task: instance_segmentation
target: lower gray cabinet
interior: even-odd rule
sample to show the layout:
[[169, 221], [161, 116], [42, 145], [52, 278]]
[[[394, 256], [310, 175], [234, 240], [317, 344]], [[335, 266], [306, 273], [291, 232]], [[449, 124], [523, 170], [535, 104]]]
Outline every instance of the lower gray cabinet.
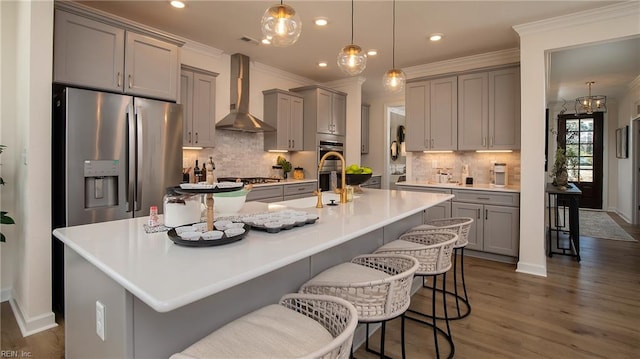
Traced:
[[[451, 217], [469, 217], [475, 219], [468, 236], [469, 243], [466, 248], [479, 251], [515, 257], [519, 254], [519, 207], [488, 204], [483, 204], [480, 200], [490, 203], [493, 201], [519, 203], [519, 194], [477, 192], [465, 191], [467, 193], [459, 193], [462, 191], [454, 191], [455, 197], [451, 207]], [[480, 203], [457, 202], [466, 199]], [[467, 194], [474, 198], [464, 196]]]
[[309, 197], [313, 195], [313, 193], [317, 188], [317, 182], [310, 182], [306, 183], [294, 184], [284, 185], [284, 196], [283, 198], [285, 201], [295, 199]]
[[257, 201], [270, 203], [300, 198], [309, 197], [313, 195], [313, 191], [317, 188], [317, 182], [313, 181], [312, 182], [280, 184], [265, 186], [254, 186], [247, 196], [246, 201]]
[[[450, 200], [433, 206], [427, 209], [424, 216], [424, 221], [446, 218], [450, 218], [452, 211], [452, 204]], [[453, 190], [449, 189], [430, 187], [418, 186], [398, 185], [398, 190], [411, 191], [432, 193], [451, 194]]]
[[278, 202], [283, 200], [283, 185], [277, 185], [275, 186], [270, 186], [258, 187], [254, 186], [252, 190], [248, 194], [246, 200], [247, 201], [273, 202]]

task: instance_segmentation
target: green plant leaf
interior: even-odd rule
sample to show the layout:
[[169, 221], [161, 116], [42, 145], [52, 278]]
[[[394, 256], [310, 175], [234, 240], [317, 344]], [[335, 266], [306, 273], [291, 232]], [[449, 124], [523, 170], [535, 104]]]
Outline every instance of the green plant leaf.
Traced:
[[6, 240], [5, 235], [0, 232], [0, 242], [6, 242]]

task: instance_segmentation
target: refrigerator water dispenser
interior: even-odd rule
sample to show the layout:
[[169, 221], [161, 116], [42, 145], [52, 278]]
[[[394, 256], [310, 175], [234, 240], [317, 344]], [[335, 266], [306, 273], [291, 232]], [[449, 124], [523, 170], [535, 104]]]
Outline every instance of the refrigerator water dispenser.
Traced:
[[84, 160], [84, 178], [85, 186], [84, 190], [85, 204], [85, 208], [90, 208], [114, 206], [118, 206], [118, 185], [119, 169], [118, 160]]

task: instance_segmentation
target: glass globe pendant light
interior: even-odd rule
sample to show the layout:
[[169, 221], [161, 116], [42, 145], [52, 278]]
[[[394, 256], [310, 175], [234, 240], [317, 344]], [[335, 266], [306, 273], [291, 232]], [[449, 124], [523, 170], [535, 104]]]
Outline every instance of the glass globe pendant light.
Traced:
[[282, 0], [280, 4], [273, 5], [266, 10], [261, 21], [261, 27], [264, 37], [269, 40], [272, 45], [279, 47], [285, 47], [294, 44], [298, 39], [301, 33], [302, 27], [302, 23], [299, 16], [291, 6], [283, 4]]
[[366, 63], [367, 57], [365, 52], [358, 46], [353, 43], [353, 16], [354, 2], [352, 0], [351, 29], [351, 43], [348, 45], [342, 48], [338, 55], [337, 62], [339, 68], [348, 75], [357, 75], [363, 72], [366, 67]]
[[392, 62], [392, 69], [387, 71], [386, 72], [383, 77], [383, 85], [386, 91], [393, 93], [397, 93], [403, 90], [405, 85], [406, 77], [403, 71], [395, 68], [395, 0], [393, 2], [393, 39]]

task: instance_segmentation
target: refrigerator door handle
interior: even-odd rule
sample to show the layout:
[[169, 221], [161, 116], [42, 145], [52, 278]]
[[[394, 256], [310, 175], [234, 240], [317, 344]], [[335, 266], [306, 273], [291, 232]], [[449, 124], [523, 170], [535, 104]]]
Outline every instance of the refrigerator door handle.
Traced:
[[126, 212], [130, 212], [133, 211], [134, 200], [135, 176], [136, 161], [134, 144], [135, 144], [136, 135], [135, 124], [132, 117], [134, 116], [133, 108], [130, 104], [126, 115], [127, 121], [127, 143], [126, 147], [127, 169], [125, 177], [126, 185]]
[[142, 171], [139, 170], [141, 163], [140, 159], [144, 158], [143, 147], [143, 120], [141, 107], [136, 107], [136, 131], [137, 139], [135, 175], [136, 181], [136, 194], [134, 204], [135, 202], [135, 210], [137, 211], [141, 210], [142, 196]]

